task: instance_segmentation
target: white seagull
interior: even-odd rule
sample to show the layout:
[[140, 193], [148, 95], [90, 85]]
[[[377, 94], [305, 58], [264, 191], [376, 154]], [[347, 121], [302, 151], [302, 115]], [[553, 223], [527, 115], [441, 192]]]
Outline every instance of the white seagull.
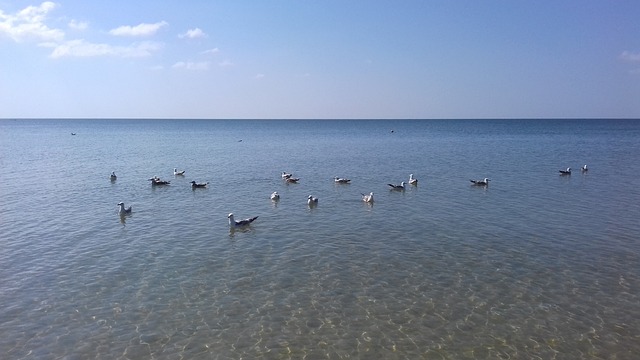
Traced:
[[584, 172], [588, 171], [588, 168], [586, 164], [580, 169]]
[[413, 174], [410, 174], [409, 180], [409, 184], [413, 185], [417, 185], [418, 181], [414, 176]]
[[281, 176], [283, 180], [284, 179], [287, 179], [293, 176], [292, 175], [291, 173], [287, 173], [284, 171], [283, 171]]
[[280, 198], [280, 196], [277, 191], [271, 194], [270, 199], [274, 201], [278, 201]]
[[335, 183], [344, 184], [348, 184], [352, 180], [344, 178], [340, 178], [336, 176], [334, 179]]
[[392, 184], [386, 184], [391, 187], [392, 190], [404, 190], [405, 188], [406, 183], [402, 181], [400, 185]]
[[368, 195], [363, 193], [362, 196], [362, 200], [367, 203], [373, 203], [374, 201], [374, 196], [373, 198], [374, 193], [372, 192], [371, 191]]
[[473, 184], [474, 185], [483, 186], [487, 186], [489, 183], [490, 179], [486, 178], [482, 179], [484, 180], [470, 180]]
[[250, 224], [258, 218], [258, 216], [237, 221], [235, 221], [233, 212], [228, 215], [229, 222], [229, 226], [232, 227], [242, 227]]
[[565, 170], [559, 170], [561, 176], [562, 175], [571, 175], [571, 168], [569, 167]]
[[110, 176], [110, 179], [113, 181], [117, 179], [117, 177], [115, 173], [116, 172], [112, 172]]
[[178, 172], [177, 168], [174, 168], [174, 175], [178, 176], [179, 175], [183, 175], [185, 174], [185, 170], [179, 171]]
[[130, 206], [127, 208], [125, 208], [125, 206], [123, 202], [119, 202], [117, 205], [119, 206], [118, 214], [122, 216], [123, 215], [130, 214], [132, 211], [132, 207]]
[[311, 195], [308, 196], [308, 200], [307, 202], [309, 206], [313, 206], [318, 204], [318, 198], [316, 198]]

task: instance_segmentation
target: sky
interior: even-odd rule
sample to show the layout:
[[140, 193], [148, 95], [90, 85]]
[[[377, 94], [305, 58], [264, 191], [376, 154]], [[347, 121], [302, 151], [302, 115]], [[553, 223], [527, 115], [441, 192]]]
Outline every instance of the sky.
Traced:
[[550, 0], [530, 1], [508, 0], [407, 0], [397, 1], [357, 0], [189, 1], [167, 0], [75, 0], [43, 1], [0, 0], [0, 118], [160, 118], [225, 119], [378, 119], [537, 118], [640, 118], [640, 0]]

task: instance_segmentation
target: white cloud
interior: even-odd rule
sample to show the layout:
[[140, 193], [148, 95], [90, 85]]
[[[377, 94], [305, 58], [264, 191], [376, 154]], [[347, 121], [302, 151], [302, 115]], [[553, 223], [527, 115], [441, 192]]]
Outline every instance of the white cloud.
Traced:
[[84, 40], [72, 40], [57, 44], [48, 44], [45, 46], [54, 47], [53, 51], [50, 55], [51, 58], [73, 57], [87, 57], [110, 56], [128, 58], [148, 57], [162, 48], [162, 44], [154, 42], [145, 42], [137, 43], [127, 46], [115, 46], [107, 44], [101, 44], [91, 43]]
[[212, 55], [218, 53], [219, 51], [219, 49], [218, 48], [214, 48], [212, 49], [206, 50], [201, 53], [202, 54], [208, 55]]
[[197, 70], [208, 70], [210, 66], [210, 62], [177, 62], [171, 67], [175, 69]]
[[79, 22], [75, 20], [71, 20], [68, 24], [68, 27], [75, 30], [86, 30], [88, 27], [88, 23], [84, 22]]
[[208, 36], [201, 29], [197, 28], [193, 29], [189, 29], [186, 33], [182, 34], [179, 35], [179, 38], [195, 39], [198, 38], [205, 38]]
[[634, 53], [627, 51], [623, 51], [620, 57], [623, 60], [633, 62], [640, 62], [640, 53]]
[[6, 14], [0, 10], [0, 35], [5, 35], [17, 42], [32, 40], [39, 41], [61, 41], [64, 37], [64, 33], [62, 30], [48, 27], [44, 22], [51, 11], [57, 7], [57, 4], [50, 2], [44, 2], [37, 6], [29, 6], [15, 14]]
[[154, 35], [159, 29], [169, 24], [165, 21], [161, 21], [156, 23], [151, 24], [147, 23], [142, 23], [138, 25], [134, 26], [121, 26], [117, 28], [110, 30], [109, 34], [116, 36], [142, 37]]

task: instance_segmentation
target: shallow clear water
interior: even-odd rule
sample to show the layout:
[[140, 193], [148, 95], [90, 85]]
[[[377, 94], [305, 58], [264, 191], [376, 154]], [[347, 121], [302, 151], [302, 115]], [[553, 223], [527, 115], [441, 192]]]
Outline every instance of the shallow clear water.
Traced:
[[[0, 120], [0, 196], [0, 353], [14, 359], [57, 358], [284, 358], [484, 359], [505, 358], [634, 358], [640, 350], [640, 185], [640, 122], [618, 120], [318, 121], [166, 121]], [[260, 216], [250, 228], [229, 232], [226, 216], [231, 211], [239, 218]], [[390, 192], [386, 184], [404, 182], [412, 172], [420, 184], [403, 192]], [[133, 205], [133, 214], [122, 219], [117, 215], [117, 202]], [[282, 170], [302, 178], [299, 184], [286, 185], [280, 178]], [[156, 175], [171, 181], [168, 187], [152, 187], [147, 179]], [[372, 207], [362, 202], [360, 194], [374, 191], [376, 200]], [[470, 186], [469, 179], [491, 178], [487, 188]], [[320, 198], [318, 207], [310, 209], [305, 202], [309, 193]], [[189, 181], [209, 182], [209, 188], [192, 191]], [[333, 176], [352, 178], [351, 185], [335, 185]], [[558, 169], [573, 167], [572, 176], [559, 176]], [[268, 199], [274, 190], [282, 195], [278, 204]], [[173, 177], [175, 167], [186, 170], [186, 177]], [[591, 170], [582, 174], [578, 168], [586, 163]], [[108, 179], [112, 170], [119, 175], [114, 183]]]

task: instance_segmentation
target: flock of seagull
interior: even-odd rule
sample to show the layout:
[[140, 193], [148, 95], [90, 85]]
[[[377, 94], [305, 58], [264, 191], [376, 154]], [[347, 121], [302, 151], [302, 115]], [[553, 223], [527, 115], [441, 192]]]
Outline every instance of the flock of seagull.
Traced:
[[[255, 221], [259, 217], [256, 216], [236, 221], [233, 213], [228, 213], [229, 226], [232, 228], [244, 227]], [[123, 202], [118, 202], [118, 213], [121, 217], [132, 213], [132, 206], [126, 207]], [[298, 183], [300, 179], [293, 176], [293, 174], [283, 171], [281, 175], [282, 179], [287, 183]], [[163, 180], [156, 176], [150, 178], [152, 186], [158, 186], [169, 185], [171, 181]], [[387, 183], [391, 190], [400, 191], [404, 191], [408, 185], [403, 181], [399, 184]], [[488, 186], [490, 179], [485, 178], [481, 180], [477, 180], [469, 179], [473, 186]], [[374, 203], [374, 192], [367, 194], [362, 193], [362, 201], [369, 204]], [[309, 194], [307, 201], [308, 206], [311, 208], [317, 206], [319, 199]], [[209, 182], [199, 183], [195, 181], [191, 181], [191, 185], [192, 189], [199, 188], [206, 188]], [[336, 176], [333, 181], [337, 184], [349, 184], [352, 180], [345, 178], [341, 178]], [[418, 181], [414, 176], [414, 174], [410, 174], [408, 182], [409, 185], [417, 186]], [[280, 201], [280, 194], [276, 191], [270, 195], [270, 199], [275, 202]], [[563, 170], [558, 170], [561, 176], [571, 175], [571, 166]], [[174, 167], [174, 176], [184, 176], [185, 170], [179, 171]], [[111, 172], [110, 178], [113, 183], [117, 178], [115, 172]], [[586, 164], [580, 168], [583, 173], [589, 171]]]
[[[569, 167], [564, 170], [559, 170], [561, 176], [564, 175], [571, 175], [572, 170], [571, 167]], [[581, 167], [581, 172], [587, 172], [588, 170], [588, 168], [586, 164]]]

